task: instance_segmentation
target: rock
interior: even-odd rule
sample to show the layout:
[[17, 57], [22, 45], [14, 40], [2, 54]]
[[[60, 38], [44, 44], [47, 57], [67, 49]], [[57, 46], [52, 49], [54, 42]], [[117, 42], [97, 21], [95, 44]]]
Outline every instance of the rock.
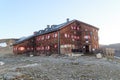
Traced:
[[0, 75], [0, 80], [4, 80], [2, 75], [1, 77]]
[[0, 65], [4, 65], [5, 63], [1, 61], [0, 60]]
[[22, 76], [22, 74], [18, 72], [10, 72], [6, 74], [5, 73], [4, 78], [6, 80], [10, 80], [14, 79], [19, 76]]
[[102, 58], [102, 54], [101, 53], [97, 53], [99, 54], [96, 54], [96, 56], [98, 59]]

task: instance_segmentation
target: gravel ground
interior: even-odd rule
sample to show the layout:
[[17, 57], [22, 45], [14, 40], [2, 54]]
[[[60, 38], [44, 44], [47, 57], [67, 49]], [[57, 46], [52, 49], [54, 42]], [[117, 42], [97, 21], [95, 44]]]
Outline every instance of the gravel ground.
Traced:
[[0, 57], [0, 63], [1, 61], [0, 70], [0, 80], [120, 80], [120, 61], [116, 59], [112, 60], [107, 60], [106, 58], [98, 59], [96, 57], [92, 56], [83, 56], [77, 57], [59, 56], [38, 56], [30, 57], [24, 56], [20, 55], [22, 56], [6, 56]]

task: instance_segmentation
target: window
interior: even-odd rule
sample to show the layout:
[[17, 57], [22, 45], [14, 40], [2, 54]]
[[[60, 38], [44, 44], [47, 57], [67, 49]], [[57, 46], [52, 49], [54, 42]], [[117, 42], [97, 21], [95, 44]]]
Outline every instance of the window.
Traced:
[[72, 26], [71, 25], [71, 29], [74, 30], [78, 30], [79, 28], [80, 27]]
[[86, 31], [85, 34], [88, 35], [89, 33], [90, 32]]
[[98, 37], [96, 36], [94, 36], [94, 40], [98, 40]]
[[54, 48], [57, 48], [57, 45], [55, 43]]
[[57, 33], [55, 33], [55, 37], [57, 37]]
[[27, 50], [30, 50], [29, 46], [28, 48], [27, 46]]
[[78, 35], [77, 37], [78, 41], [80, 38]]
[[42, 36], [41, 40], [44, 40], [44, 36]]
[[15, 52], [17, 49], [17, 47], [15, 47], [14, 50]]
[[46, 50], [50, 50], [50, 46], [46, 46], [45, 50], [46, 48]]
[[48, 35], [48, 39], [50, 39], [50, 35]]
[[67, 34], [66, 33], [64, 34], [65, 38], [67, 38]]
[[20, 52], [21, 51], [24, 51], [25, 49], [25, 47], [19, 47]]
[[74, 29], [72, 25], [71, 28], [72, 29]]
[[42, 45], [41, 50], [44, 50], [44, 47]]
[[67, 37], [69, 38], [70, 36], [68, 33]]
[[95, 31], [98, 32], [98, 30]]
[[86, 28], [85, 31], [88, 31]]
[[46, 39], [50, 39], [50, 35], [46, 35]]
[[77, 39], [77, 36], [74, 36], [74, 39]]
[[91, 37], [93, 33], [91, 31], [90, 33]]
[[40, 47], [37, 47], [37, 50], [40, 50]]
[[78, 28], [77, 26], [77, 30], [80, 30], [79, 26]]
[[33, 47], [31, 47], [31, 50], [33, 50]]
[[73, 43], [75, 40], [76, 39], [72, 39]]
[[76, 26], [75, 25], [73, 29], [76, 30]]
[[55, 39], [57, 37], [57, 33], [54, 33], [53, 36]]
[[72, 34], [71, 38], [73, 39], [74, 37]]
[[91, 36], [87, 35], [83, 37], [86, 39], [90, 39], [90, 37]]

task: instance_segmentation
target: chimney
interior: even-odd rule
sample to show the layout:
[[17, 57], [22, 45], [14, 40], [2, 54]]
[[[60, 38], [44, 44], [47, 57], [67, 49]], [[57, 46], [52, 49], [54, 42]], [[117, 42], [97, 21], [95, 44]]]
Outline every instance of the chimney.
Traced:
[[32, 34], [36, 35], [37, 33], [37, 31], [36, 31]]
[[47, 25], [47, 28], [50, 28], [50, 25]]
[[69, 18], [65, 19], [68, 21], [66, 22], [69, 22]]

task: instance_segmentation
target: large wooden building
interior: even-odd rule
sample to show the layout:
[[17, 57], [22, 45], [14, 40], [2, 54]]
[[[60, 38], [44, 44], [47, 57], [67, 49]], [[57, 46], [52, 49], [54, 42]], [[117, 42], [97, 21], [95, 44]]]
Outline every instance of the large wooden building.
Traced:
[[99, 48], [99, 44], [98, 31], [99, 29], [96, 27], [91, 25], [77, 20], [71, 20], [70, 22], [68, 18], [67, 21], [61, 24], [57, 25], [47, 25], [47, 28], [43, 29], [45, 30], [40, 30], [36, 32], [32, 35], [26, 38], [18, 40], [13, 46], [13, 52], [16, 54], [22, 54], [26, 53], [27, 54], [32, 53], [36, 55], [43, 54], [68, 54], [78, 52], [82, 52], [87, 53], [92, 52]]

